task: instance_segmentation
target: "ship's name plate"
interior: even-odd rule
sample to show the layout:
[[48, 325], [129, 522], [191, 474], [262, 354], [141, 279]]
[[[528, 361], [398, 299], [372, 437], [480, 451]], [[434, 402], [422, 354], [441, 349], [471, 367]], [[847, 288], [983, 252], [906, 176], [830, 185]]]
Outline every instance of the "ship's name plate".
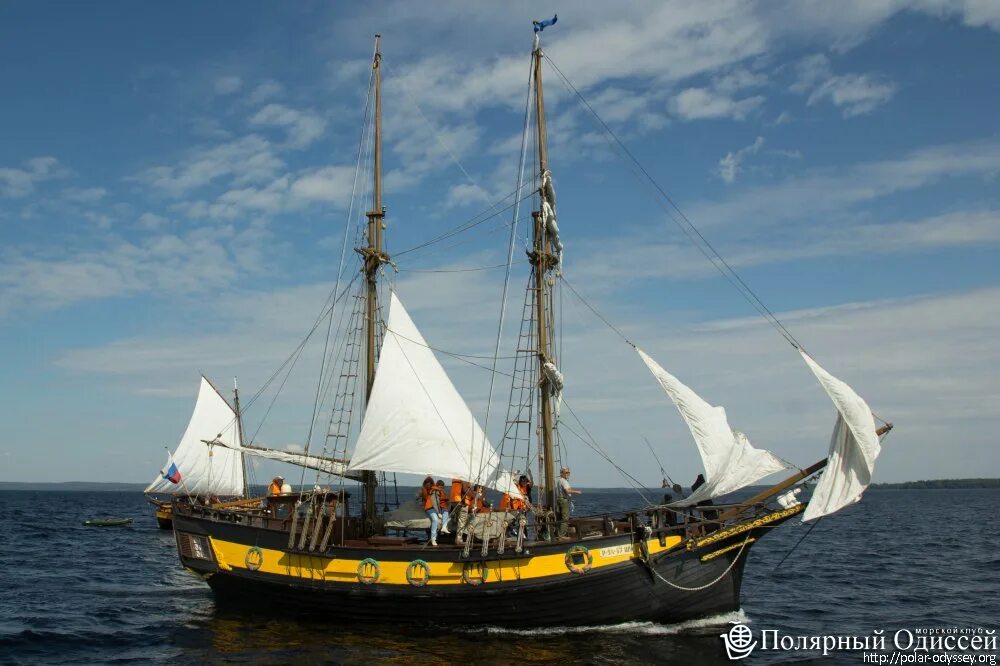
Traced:
[[633, 547], [630, 543], [617, 546], [602, 548], [599, 550], [600, 556], [604, 558], [615, 557], [628, 554], [631, 555], [633, 551]]

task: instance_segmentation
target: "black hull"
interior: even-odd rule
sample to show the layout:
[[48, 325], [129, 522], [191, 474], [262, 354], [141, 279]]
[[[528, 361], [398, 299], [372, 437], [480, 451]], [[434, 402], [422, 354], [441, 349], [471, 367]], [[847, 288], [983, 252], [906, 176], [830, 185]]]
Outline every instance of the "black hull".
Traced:
[[[779, 522], [784, 522], [784, 517], [763, 527], [754, 527], [690, 550], [682, 546], [654, 554], [647, 560], [638, 557], [578, 574], [564, 572], [519, 580], [491, 581], [478, 587], [466, 584], [413, 586], [336, 581], [251, 570], [234, 561], [222, 567], [210, 561], [193, 559], [181, 553], [182, 564], [207, 580], [221, 605], [236, 604], [240, 609], [281, 607], [295, 614], [377, 624], [448, 624], [510, 626], [578, 626], [615, 624], [630, 621], [680, 622], [738, 610], [745, 563], [752, 545]], [[284, 553], [283, 560], [298, 556], [282, 547], [288, 536], [276, 532], [193, 517], [174, 515], [175, 533], [200, 535], [249, 548], [256, 546]], [[353, 561], [368, 558], [401, 561], [420, 559], [435, 564], [461, 562], [458, 548], [421, 548], [385, 549], [373, 548], [339, 548], [327, 558]], [[631, 544], [628, 534], [582, 542], [593, 550]], [[531, 558], [563, 553], [575, 541], [534, 545]], [[516, 558], [509, 551], [503, 558]], [[487, 562], [501, 556], [491, 555]]]
[[158, 516], [156, 517], [158, 528], [165, 530], [173, 530], [173, 520], [170, 518], [162, 518]]
[[[704, 590], [694, 591], [679, 590], [652, 577], [644, 564], [630, 563], [623, 569], [601, 572], [557, 583], [547, 582], [513, 585], [507, 589], [461, 590], [382, 590], [357, 587], [353, 589], [294, 584], [281, 580], [268, 580], [235, 572], [217, 572], [207, 579], [220, 604], [244, 609], [280, 607], [299, 615], [378, 624], [443, 624], [484, 625], [515, 627], [526, 626], [591, 626], [616, 624], [629, 621], [649, 621], [672, 623], [738, 610], [745, 554], [722, 579]], [[711, 568], [694, 559], [670, 582], [686, 587], [695, 588], [715, 580], [732, 562], [723, 556]], [[672, 561], [656, 570], [666, 578], [678, 564]]]

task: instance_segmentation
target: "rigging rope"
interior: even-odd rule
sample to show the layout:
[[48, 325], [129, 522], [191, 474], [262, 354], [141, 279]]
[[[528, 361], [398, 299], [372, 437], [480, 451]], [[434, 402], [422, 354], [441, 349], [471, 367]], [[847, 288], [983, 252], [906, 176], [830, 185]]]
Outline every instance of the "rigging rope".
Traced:
[[[508, 194], [496, 202], [492, 206], [453, 228], [414, 246], [394, 253], [394, 259], [437, 243], [481, 225], [520, 204], [520, 202], [533, 196], [533, 191], [518, 199], [520, 189]], [[502, 208], [491, 213], [492, 209], [513, 196], [515, 200]]]
[[712, 581], [704, 585], [695, 587], [686, 587], [673, 583], [662, 576], [656, 571], [654, 566], [650, 564], [650, 569], [655, 576], [665, 583], [674, 588], [683, 591], [693, 592], [705, 590], [721, 581], [732, 569], [742, 554], [750, 538], [750, 533], [749, 531], [737, 554], [724, 572]]
[[[517, 236], [517, 224], [520, 211], [521, 199], [517, 199], [515, 203], [512, 218], [504, 280], [501, 295], [501, 301], [497, 327], [495, 346], [493, 355], [488, 397], [483, 428], [483, 435], [485, 440], [493, 399], [501, 343], [506, 310], [507, 295], [509, 287], [511, 268]], [[523, 126], [518, 173], [518, 179], [515, 192], [520, 192], [524, 186], [524, 170], [527, 148], [527, 139], [530, 116], [530, 110], [532, 74], [532, 68], [529, 68], [528, 87], [525, 104]], [[479, 475], [482, 475], [482, 465], [486, 463], [482, 460]], [[484, 547], [488, 541], [484, 540]]]
[[[362, 131], [359, 140], [355, 172], [352, 187], [349, 210], [344, 225], [344, 233], [334, 292], [338, 292], [343, 275], [346, 252], [355, 203], [355, 199], [365, 144], [365, 140], [369, 124], [368, 119], [372, 96], [374, 81], [374, 67], [370, 72], [366, 100], [363, 113]], [[309, 453], [319, 410], [333, 326], [333, 308], [329, 312], [328, 328], [320, 368], [313, 408], [304, 449], [305, 454]], [[301, 493], [304, 486], [306, 468], [302, 467], [299, 484]], [[377, 45], [372, 56], [373, 60], [378, 57]], [[319, 476], [319, 470], [316, 475], [318, 482]]]
[[578, 98], [607, 134], [623, 152], [648, 183], [669, 203], [670, 207], [663, 206], [661, 199], [656, 199], [674, 223], [705, 256], [720, 273], [766, 321], [796, 349], [805, 349], [735, 270], [722, 256], [705, 236], [690, 220], [673, 200], [618, 137], [575, 86], [569, 80], [550, 57], [546, 54], [546, 58], [567, 88]]

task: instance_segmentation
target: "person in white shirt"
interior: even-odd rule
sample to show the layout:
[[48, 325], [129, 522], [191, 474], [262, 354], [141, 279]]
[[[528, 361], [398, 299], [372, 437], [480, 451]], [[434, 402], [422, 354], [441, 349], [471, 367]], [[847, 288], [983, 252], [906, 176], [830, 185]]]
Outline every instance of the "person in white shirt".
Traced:
[[557, 502], [557, 516], [559, 521], [558, 536], [563, 537], [567, 536], [569, 527], [568, 521], [570, 516], [571, 506], [570, 504], [571, 496], [581, 494], [580, 490], [572, 488], [569, 482], [569, 477], [571, 472], [568, 467], [562, 467], [560, 471], [560, 477], [556, 480]]

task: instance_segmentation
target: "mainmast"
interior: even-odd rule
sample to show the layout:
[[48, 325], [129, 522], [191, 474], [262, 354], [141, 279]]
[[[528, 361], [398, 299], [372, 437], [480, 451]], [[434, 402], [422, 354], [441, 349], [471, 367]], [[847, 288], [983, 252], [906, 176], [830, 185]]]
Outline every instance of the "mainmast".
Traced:
[[[366, 213], [368, 218], [367, 247], [357, 249], [364, 259], [363, 271], [366, 277], [366, 305], [365, 328], [366, 350], [366, 405], [370, 397], [375, 379], [376, 364], [377, 290], [377, 274], [380, 267], [390, 259], [382, 247], [385, 211], [382, 201], [382, 147], [381, 124], [381, 66], [380, 35], [375, 35], [375, 53], [372, 66], [373, 70], [374, 100], [373, 197], [372, 209]], [[365, 499], [364, 507], [366, 523], [374, 525], [377, 480], [374, 471], [364, 472], [363, 480]]]
[[540, 210], [531, 213], [534, 221], [533, 248], [529, 256], [533, 267], [535, 287], [537, 352], [541, 419], [540, 444], [543, 465], [544, 481], [540, 494], [546, 507], [556, 507], [554, 457], [554, 423], [551, 397], [553, 392], [552, 379], [546, 371], [546, 364], [553, 364], [555, 360], [552, 352], [550, 324], [552, 319], [548, 292], [547, 275], [558, 263], [558, 258], [552, 252], [552, 243], [546, 228], [546, 182], [550, 177], [548, 170], [546, 125], [542, 78], [542, 63], [543, 53], [538, 43], [538, 32], [535, 36], [534, 63], [534, 89], [536, 106], [539, 166], [540, 196]]

